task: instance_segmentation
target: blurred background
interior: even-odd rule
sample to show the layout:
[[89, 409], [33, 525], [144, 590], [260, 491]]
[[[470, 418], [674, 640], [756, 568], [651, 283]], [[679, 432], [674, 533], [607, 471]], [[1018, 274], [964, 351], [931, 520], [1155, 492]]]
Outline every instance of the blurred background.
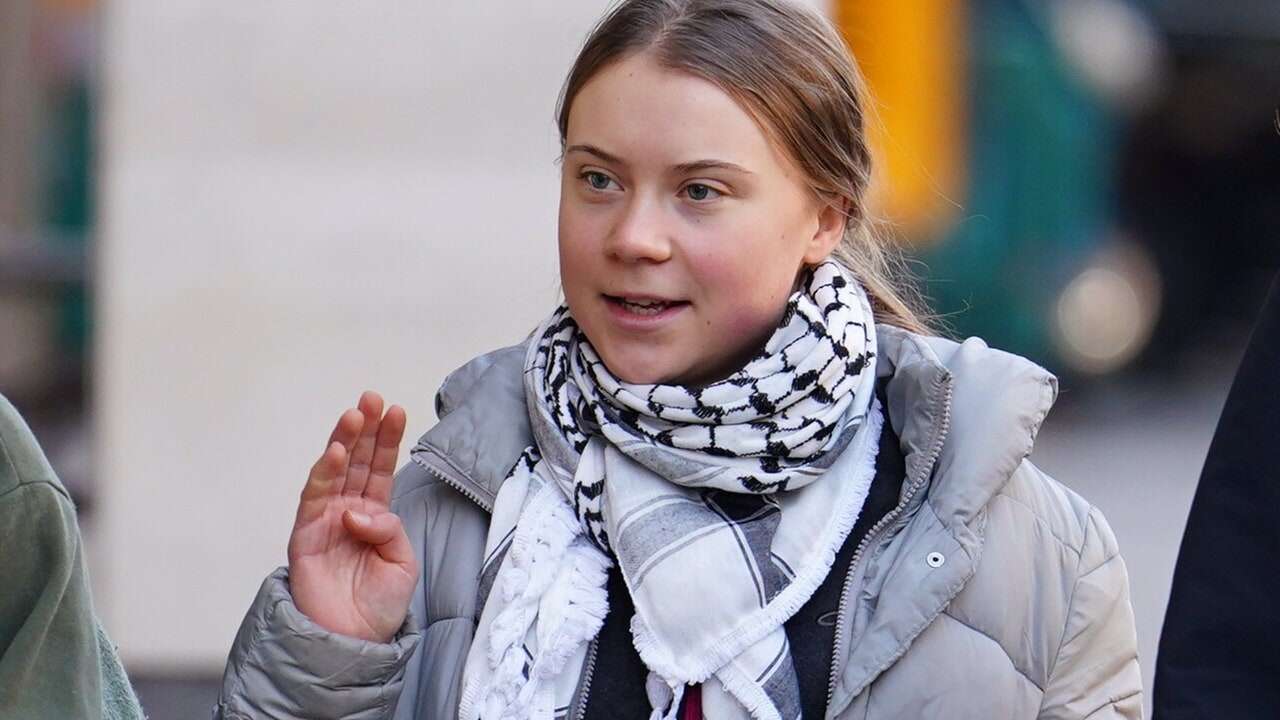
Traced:
[[[558, 146], [552, 117], [559, 86], [585, 34], [609, 3], [219, 3], [188, 0], [0, 0], [0, 390], [25, 414], [79, 506], [99, 609], [152, 718], [207, 717], [231, 638], [262, 576], [281, 563], [299, 489], [336, 416], [369, 386], [407, 407], [414, 436], [431, 426], [433, 391], [446, 372], [479, 352], [519, 340], [557, 299], [555, 224]], [[1061, 376], [1062, 395], [1041, 436], [1033, 459], [1098, 505], [1115, 527], [1130, 570], [1144, 671], [1149, 682], [1176, 552], [1198, 473], [1248, 329], [1280, 261], [1280, 4], [1270, 0], [810, 0], [838, 24], [871, 82], [879, 178], [874, 203], [910, 256], [925, 293], [950, 330], [1031, 357]]]

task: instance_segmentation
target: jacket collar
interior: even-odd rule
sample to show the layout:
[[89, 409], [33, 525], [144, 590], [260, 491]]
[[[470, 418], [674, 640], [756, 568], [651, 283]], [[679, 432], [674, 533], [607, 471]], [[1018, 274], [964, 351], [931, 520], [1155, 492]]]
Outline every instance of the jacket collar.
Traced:
[[526, 343], [488, 353], [472, 360], [448, 375], [437, 393], [435, 403], [439, 422], [422, 436], [410, 454], [411, 459], [441, 477], [478, 504], [487, 512], [491, 512], [497, 491], [524, 450], [533, 443], [523, 390], [523, 367]]
[[[941, 434], [945, 437], [933, 468], [928, 497], [935, 512], [947, 527], [968, 524], [1006, 484], [1019, 464], [1030, 454], [1036, 434], [1056, 398], [1057, 380], [1052, 374], [1025, 358], [988, 347], [980, 338], [970, 338], [961, 343], [937, 337], [926, 337], [883, 324], [876, 328], [880, 352], [878, 374], [887, 377], [888, 412], [907, 459], [908, 477], [929, 460], [930, 443]], [[949, 391], [949, 408], [931, 399], [941, 390]]]

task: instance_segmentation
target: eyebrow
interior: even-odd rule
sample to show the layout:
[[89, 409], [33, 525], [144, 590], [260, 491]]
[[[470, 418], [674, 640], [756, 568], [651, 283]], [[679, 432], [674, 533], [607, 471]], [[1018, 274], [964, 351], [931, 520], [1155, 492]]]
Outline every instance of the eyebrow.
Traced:
[[[750, 175], [755, 174], [740, 165], [726, 161], [711, 159], [703, 159], [677, 164], [671, 169], [679, 174], [684, 174], [711, 169], [725, 170]], [[625, 166], [626, 162], [620, 158], [590, 144], [576, 144], [566, 148], [566, 155], [575, 151], [587, 153], [597, 157], [605, 162]]]
[[755, 174], [741, 166], [731, 162], [709, 159], [705, 159], [675, 165], [673, 169], [679, 174], [684, 174], [711, 169], [717, 169], [740, 173], [748, 175]]
[[593, 155], [606, 162], [621, 165], [627, 164], [619, 158], [595, 146], [588, 144], [575, 144], [567, 148], [565, 153], [566, 155], [575, 151], [584, 152]]

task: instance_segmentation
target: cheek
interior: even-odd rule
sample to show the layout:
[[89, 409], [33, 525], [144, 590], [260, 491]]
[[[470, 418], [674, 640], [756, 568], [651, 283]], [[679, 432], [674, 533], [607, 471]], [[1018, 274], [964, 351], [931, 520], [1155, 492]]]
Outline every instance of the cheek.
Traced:
[[695, 248], [691, 248], [687, 255], [690, 271], [702, 286], [720, 296], [731, 295], [745, 302], [752, 303], [777, 298], [780, 289], [787, 292], [794, 281], [801, 259], [794, 242], [777, 228], [741, 224], [731, 229], [725, 228], [698, 239]]
[[724, 331], [727, 337], [731, 337], [753, 339], [760, 335], [764, 330], [772, 325], [774, 321], [772, 309], [768, 308], [740, 305], [729, 309], [723, 322]]
[[706, 252], [690, 258], [690, 268], [696, 280], [705, 305], [711, 312], [704, 319], [704, 325], [718, 325], [725, 333], [755, 335], [763, 326], [773, 323], [790, 292], [792, 281], [784, 268], [767, 271], [756, 253], [748, 252]]
[[593, 235], [591, 229], [582, 219], [580, 215], [562, 205], [558, 223], [558, 246], [562, 284], [567, 286], [581, 278], [584, 265], [588, 264], [591, 256]]

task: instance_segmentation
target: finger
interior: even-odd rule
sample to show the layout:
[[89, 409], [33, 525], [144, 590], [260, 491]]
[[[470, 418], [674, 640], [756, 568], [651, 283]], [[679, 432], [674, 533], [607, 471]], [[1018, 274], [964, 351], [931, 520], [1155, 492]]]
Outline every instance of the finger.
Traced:
[[343, 489], [343, 494], [358, 495], [362, 494], [367, 483], [382, 413], [383, 401], [378, 392], [366, 391], [360, 397], [357, 406], [363, 417], [363, 425], [352, 452]]
[[361, 433], [364, 422], [364, 416], [362, 411], [353, 408], [345, 410], [339, 418], [329, 440], [329, 445], [337, 441], [344, 447], [343, 466], [341, 472], [337, 479], [337, 485], [333, 491], [340, 493], [345, 482], [346, 468], [355, 445]]
[[383, 418], [377, 434], [376, 445], [371, 464], [367, 486], [364, 493], [364, 497], [389, 506], [400, 445], [407, 423], [406, 413], [403, 408], [397, 405], [392, 405]]
[[297, 523], [302, 524], [320, 516], [331, 497], [336, 494], [336, 489], [339, 480], [345, 472], [347, 461], [347, 450], [339, 441], [333, 441], [313, 466], [303, 489], [297, 514]]
[[331, 444], [335, 441], [341, 443], [350, 452], [359, 436], [362, 429], [364, 417], [359, 410], [352, 408], [346, 410], [339, 418], [326, 444]]
[[411, 568], [415, 565], [414, 554], [400, 519], [394, 512], [384, 512], [372, 515], [348, 510], [343, 515], [344, 525], [353, 537], [374, 547], [379, 556], [388, 562]]

